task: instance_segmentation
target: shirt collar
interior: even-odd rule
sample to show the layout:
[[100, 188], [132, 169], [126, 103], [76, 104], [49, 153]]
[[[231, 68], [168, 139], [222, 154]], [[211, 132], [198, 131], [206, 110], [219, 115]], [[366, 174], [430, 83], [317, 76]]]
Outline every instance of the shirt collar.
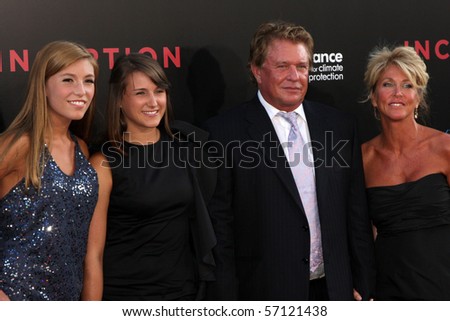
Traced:
[[[258, 89], [257, 95], [261, 103], [265, 109], [268, 115], [271, 120], [280, 112], [280, 110], [269, 104], [264, 98], [259, 90]], [[300, 104], [297, 108], [293, 110], [295, 112], [299, 114], [302, 119], [306, 121], [306, 116], [304, 111], [303, 104]]]

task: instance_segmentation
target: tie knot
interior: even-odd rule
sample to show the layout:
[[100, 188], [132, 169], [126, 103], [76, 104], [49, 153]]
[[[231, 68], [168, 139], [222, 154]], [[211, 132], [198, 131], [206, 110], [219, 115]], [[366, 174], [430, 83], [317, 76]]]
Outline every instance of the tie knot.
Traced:
[[285, 119], [285, 120], [289, 122], [291, 126], [297, 127], [298, 126], [297, 121], [297, 119], [299, 115], [295, 112], [279, 112], [278, 115], [279, 115]]

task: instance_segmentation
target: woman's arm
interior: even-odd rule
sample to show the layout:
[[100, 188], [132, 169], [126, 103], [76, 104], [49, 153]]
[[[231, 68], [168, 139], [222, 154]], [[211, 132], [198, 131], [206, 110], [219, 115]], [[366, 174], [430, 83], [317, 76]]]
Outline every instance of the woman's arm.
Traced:
[[0, 199], [4, 197], [25, 175], [26, 171], [26, 160], [29, 149], [30, 142], [28, 136], [24, 135], [13, 143], [10, 137], [0, 139]]
[[105, 157], [100, 153], [96, 153], [91, 157], [90, 162], [96, 171], [98, 176], [99, 188], [98, 201], [92, 219], [90, 226], [88, 239], [87, 252], [84, 265], [84, 281], [81, 300], [101, 300], [103, 293], [103, 256], [106, 234], [107, 215], [112, 184], [112, 177], [111, 170]]
[[0, 291], [0, 301], [10, 301], [9, 297], [1, 290]]

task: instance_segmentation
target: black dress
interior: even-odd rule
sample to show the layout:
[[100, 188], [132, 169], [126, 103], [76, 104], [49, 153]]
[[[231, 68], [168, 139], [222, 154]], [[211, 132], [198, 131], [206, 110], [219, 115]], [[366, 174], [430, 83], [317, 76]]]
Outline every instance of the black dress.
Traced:
[[450, 300], [450, 189], [445, 175], [438, 173], [434, 173], [415, 181], [392, 186], [367, 188], [371, 217], [378, 233], [375, 245], [377, 264], [377, 277], [376, 300]]
[[103, 146], [103, 153], [107, 157], [112, 171], [113, 185], [110, 200], [107, 223], [107, 235], [104, 256], [104, 300], [187, 300], [194, 299], [197, 291], [197, 279], [189, 220], [194, 214], [194, 195], [190, 173], [181, 160], [180, 150], [174, 142], [170, 142], [167, 135], [162, 134], [161, 140], [153, 145], [136, 145], [124, 142], [124, 155], [107, 144]]

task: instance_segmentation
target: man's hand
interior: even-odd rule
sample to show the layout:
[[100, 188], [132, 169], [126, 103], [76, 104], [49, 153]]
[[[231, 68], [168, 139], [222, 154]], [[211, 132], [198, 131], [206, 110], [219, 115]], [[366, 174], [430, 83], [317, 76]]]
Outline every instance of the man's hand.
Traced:
[[353, 296], [356, 301], [362, 301], [362, 297], [359, 293], [359, 292], [354, 289], [353, 290]]
[[[353, 289], [353, 296], [356, 301], [362, 301], [362, 297], [357, 290]], [[373, 298], [372, 298], [368, 301], [373, 301]]]

